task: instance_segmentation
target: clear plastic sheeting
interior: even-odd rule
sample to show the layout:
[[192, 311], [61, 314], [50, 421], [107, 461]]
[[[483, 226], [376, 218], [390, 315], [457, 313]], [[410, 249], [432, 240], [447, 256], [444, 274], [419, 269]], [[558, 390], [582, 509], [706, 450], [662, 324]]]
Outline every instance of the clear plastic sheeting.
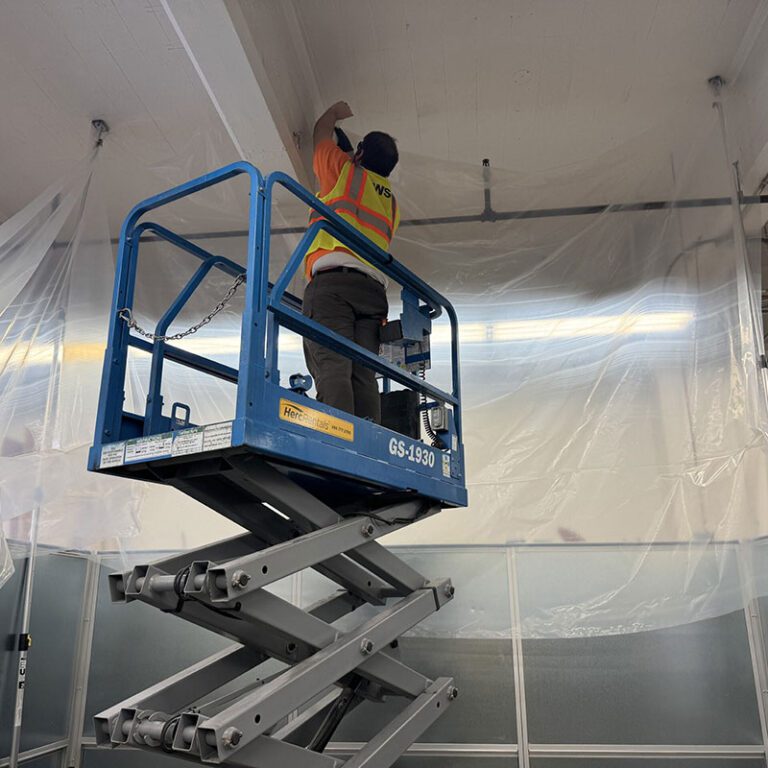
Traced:
[[[743, 600], [736, 560], [739, 544], [768, 533], [762, 512], [768, 499], [768, 451], [760, 332], [755, 323], [754, 282], [732, 199], [734, 187], [717, 111], [706, 96], [695, 112], [630, 139], [599, 157], [536, 173], [451, 165], [404, 153], [394, 180], [405, 222], [392, 246], [393, 254], [452, 300], [459, 313], [469, 508], [448, 511], [388, 538], [397, 545], [522, 545], [517, 563], [541, 589], [524, 596], [520, 629], [526, 637], [578, 637], [640, 631], [722, 615], [741, 608]], [[150, 243], [141, 253], [136, 294], [136, 316], [150, 328], [194, 268], [194, 261], [163, 243]], [[164, 401], [188, 403], [198, 424], [232, 417], [235, 387], [169, 363], [164, 378]], [[223, 314], [179, 345], [236, 367], [243, 297], [238, 295]], [[225, 292], [232, 279], [213, 273], [170, 328], [177, 333], [203, 317]], [[188, 543], [191, 502], [163, 497], [164, 540], [145, 545], [179, 547]], [[207, 249], [245, 264], [246, 237], [216, 226], [196, 240]], [[431, 380], [445, 387], [450, 380], [448, 326], [438, 321], [433, 330]], [[130, 368], [126, 407], [143, 411], [150, 358], [136, 353]], [[281, 379], [305, 369], [299, 338], [281, 333]], [[278, 233], [272, 239], [271, 278], [275, 278], [297, 236]], [[287, 225], [300, 226], [307, 219], [277, 199]], [[146, 506], [143, 518], [152, 526], [160, 507]], [[185, 231], [171, 210], [160, 222]], [[398, 293], [392, 288], [390, 317], [398, 313]]]
[[[765, 533], [767, 450], [764, 378], [758, 362], [762, 347], [756, 326], [746, 257], [731, 204], [732, 183], [715, 110], [708, 110], [687, 140], [666, 130], [646, 135], [587, 165], [562, 169], [536, 177], [492, 170], [484, 183], [482, 169], [443, 168], [430, 179], [429, 164], [404, 163], [399, 187], [404, 208], [421, 219], [482, 212], [486, 183], [494, 212], [517, 212], [507, 220], [403, 227], [393, 252], [455, 301], [461, 322], [463, 389], [470, 509], [447, 512], [397, 536], [418, 543], [695, 542], [741, 540]], [[448, 351], [446, 330], [438, 327], [433, 335], [436, 378], [447, 377]], [[428, 182], [438, 180], [444, 203], [443, 211], [418, 208], [420, 200], [429, 201]], [[649, 211], [636, 203], [666, 200]]]
[[[402, 229], [393, 252], [454, 301], [460, 316], [465, 434], [470, 507], [448, 512], [392, 536], [396, 543], [561, 545], [523, 550], [517, 566], [531, 572], [526, 581], [540, 584], [521, 608], [524, 637], [571, 637], [638, 631], [711, 618], [743, 607], [736, 561], [740, 542], [765, 535], [768, 494], [765, 381], [760, 362], [762, 343], [749, 250], [760, 247], [759, 230], [743, 236], [719, 117], [708, 101], [694, 118], [650, 131], [589, 162], [536, 175], [477, 168], [442, 168], [415, 159], [402, 165], [398, 187], [404, 209], [427, 224]], [[438, 327], [433, 335], [434, 375], [448, 379], [447, 332]], [[427, 223], [444, 215], [475, 216], [487, 205], [485, 222]], [[439, 208], [428, 191], [437, 181]], [[514, 212], [494, 220], [494, 212]]]
[[[459, 313], [469, 508], [448, 511], [388, 537], [391, 544], [499, 548], [512, 554], [500, 565], [525, 577], [526, 595], [511, 595], [525, 637], [580, 637], [641, 631], [719, 616], [743, 607], [742, 547], [767, 533], [768, 445], [761, 331], [754, 301], [760, 221], [743, 236], [719, 117], [707, 93], [683, 115], [616, 145], [599, 157], [577, 157], [568, 167], [520, 171], [449, 164], [403, 153], [394, 180], [404, 222], [391, 248], [394, 255], [453, 301]], [[231, 524], [174, 491], [86, 473], [85, 454], [91, 440], [114, 265], [93, 192], [90, 163], [45, 193], [0, 240], [0, 264], [8, 264], [2, 307], [4, 366], [0, 380], [0, 434], [3, 438], [0, 496], [3, 517], [14, 517], [39, 502], [44, 510], [41, 538], [63, 545], [118, 537], [120, 548], [181, 549], [230, 535]], [[235, 183], [183, 208], [157, 211], [153, 219], [216, 253], [246, 264], [244, 189]], [[146, 242], [140, 251], [135, 307], [137, 321], [150, 331], [198, 263], [166, 243]], [[216, 422], [234, 415], [235, 386], [167, 362], [162, 389], [165, 404], [187, 403], [194, 423]], [[211, 324], [176, 344], [237, 367], [243, 292]], [[279, 230], [306, 224], [306, 212], [277, 196], [270, 275], [274, 280], [298, 238]], [[213, 271], [168, 330], [173, 335], [202, 319], [225, 293], [232, 278]], [[145, 409], [150, 358], [132, 349], [126, 385], [126, 410], [142, 413]], [[449, 332], [442, 319], [433, 327], [431, 381], [445, 388], [449, 382]], [[281, 379], [305, 370], [299, 337], [286, 332], [281, 337]], [[205, 170], [182, 157], [160, 169], [153, 193]], [[390, 316], [397, 316], [399, 297], [393, 286]], [[487, 609], [468, 594], [466, 604], [481, 613]], [[301, 296], [300, 278], [290, 289]]]
[[26, 538], [20, 517], [38, 506], [41, 513], [40, 540], [62, 546], [94, 547], [105, 541], [134, 534], [141, 487], [122, 484], [85, 472], [87, 451], [92, 439], [114, 269], [106, 220], [94, 182], [95, 155], [84, 160], [69, 175], [48, 187], [37, 199], [0, 226], [0, 268], [4, 277], [0, 289], [0, 514], [4, 520], [16, 520], [7, 529], [13, 538]]

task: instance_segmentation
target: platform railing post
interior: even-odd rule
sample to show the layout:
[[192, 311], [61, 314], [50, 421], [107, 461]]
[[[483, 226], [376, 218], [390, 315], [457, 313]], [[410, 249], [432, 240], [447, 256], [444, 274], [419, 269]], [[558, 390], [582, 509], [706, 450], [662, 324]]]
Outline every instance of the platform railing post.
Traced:
[[119, 311], [125, 307], [132, 308], [135, 283], [136, 279], [138, 244], [129, 221], [125, 221], [121, 235], [118, 252], [117, 272], [118, 276], [113, 295], [108, 336], [108, 344], [105, 354], [95, 432], [95, 444], [119, 440], [120, 422], [124, 397], [124, 391], [127, 362], [129, 328], [119, 317]]
[[[265, 379], [275, 384], [279, 384], [279, 324], [273, 313], [267, 311], [267, 287], [264, 285], [264, 317], [266, 324], [265, 332], [266, 336]], [[264, 254], [269, 254], [271, 245], [272, 188], [264, 182], [263, 187], [263, 220], [261, 229], [262, 249]], [[273, 286], [273, 291], [277, 290]]]
[[240, 376], [238, 384], [236, 414], [238, 420], [250, 421], [263, 392], [265, 375], [266, 289], [268, 278], [267, 248], [265, 252], [265, 205], [264, 182], [262, 175], [255, 169], [250, 174], [250, 190], [247, 271], [247, 296], [242, 320], [241, 347], [239, 364]]

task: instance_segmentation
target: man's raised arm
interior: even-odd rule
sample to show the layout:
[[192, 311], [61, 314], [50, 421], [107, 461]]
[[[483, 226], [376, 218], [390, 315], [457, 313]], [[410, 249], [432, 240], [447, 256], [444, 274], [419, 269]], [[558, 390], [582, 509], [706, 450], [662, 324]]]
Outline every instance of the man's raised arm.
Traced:
[[313, 136], [313, 144], [315, 148], [322, 141], [328, 139], [333, 139], [335, 126], [337, 122], [354, 116], [347, 102], [343, 101], [338, 101], [326, 110], [317, 121], [314, 127]]

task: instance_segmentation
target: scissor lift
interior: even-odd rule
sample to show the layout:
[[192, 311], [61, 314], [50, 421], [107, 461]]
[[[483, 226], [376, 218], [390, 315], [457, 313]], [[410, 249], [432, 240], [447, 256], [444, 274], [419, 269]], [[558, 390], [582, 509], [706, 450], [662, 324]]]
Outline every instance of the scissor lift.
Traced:
[[[431, 680], [395, 658], [398, 637], [450, 601], [455, 591], [448, 578], [429, 580], [376, 541], [381, 536], [450, 507], [466, 505], [461, 427], [457, 319], [451, 303], [354, 229], [284, 173], [263, 177], [254, 166], [240, 161], [142, 202], [129, 213], [122, 230], [95, 437], [89, 460], [90, 470], [170, 485], [244, 527], [248, 533], [109, 577], [113, 601], [141, 601], [234, 640], [236, 644], [95, 716], [96, 743], [108, 747], [124, 745], [165, 752], [194, 762], [274, 768], [386, 768], [449, 706], [458, 693], [450, 676]], [[452, 389], [448, 393], [303, 316], [300, 301], [286, 292], [313, 238], [325, 229], [402, 286], [404, 334], [416, 344], [430, 334], [432, 321], [445, 311], [451, 326]], [[392, 381], [421, 394], [423, 409], [440, 409], [438, 447], [313, 401], [296, 388], [282, 386], [278, 364], [279, 330], [283, 326], [376, 371], [387, 389]], [[251, 179], [247, 267], [215, 255], [163, 227], [140, 219], [149, 211], [243, 173]], [[238, 370], [167, 342], [166, 331], [211, 269], [224, 271], [243, 284], [246, 295]], [[158, 323], [151, 342], [130, 331], [139, 247], [145, 235], [161, 238], [202, 262]], [[161, 387], [165, 359], [237, 385], [235, 418], [218, 424], [197, 424], [188, 406], [175, 402], [165, 415]], [[326, 217], [310, 226], [274, 284], [268, 282], [271, 202], [277, 184]], [[362, 701], [381, 702], [394, 695], [410, 701], [382, 731], [345, 762], [325, 750], [342, 718]], [[268, 591], [269, 585], [309, 567], [336, 583], [339, 590], [304, 610]], [[144, 414], [123, 411], [128, 347], [151, 354], [151, 372]], [[365, 605], [381, 607], [374, 617], [340, 625], [340, 620]]]

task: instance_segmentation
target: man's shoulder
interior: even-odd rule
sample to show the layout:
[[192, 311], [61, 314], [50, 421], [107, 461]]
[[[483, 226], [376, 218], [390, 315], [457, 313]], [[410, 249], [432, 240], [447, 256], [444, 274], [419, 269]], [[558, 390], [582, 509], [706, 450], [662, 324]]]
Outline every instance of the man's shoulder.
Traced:
[[332, 139], [323, 139], [315, 145], [313, 154], [315, 162], [320, 161], [324, 163], [330, 163], [342, 166], [347, 163], [351, 162], [349, 155], [341, 150]]
[[313, 157], [313, 167], [316, 175], [322, 184], [334, 183], [347, 163], [351, 163], [349, 156], [341, 150], [340, 150], [332, 139], [323, 139], [315, 145]]

